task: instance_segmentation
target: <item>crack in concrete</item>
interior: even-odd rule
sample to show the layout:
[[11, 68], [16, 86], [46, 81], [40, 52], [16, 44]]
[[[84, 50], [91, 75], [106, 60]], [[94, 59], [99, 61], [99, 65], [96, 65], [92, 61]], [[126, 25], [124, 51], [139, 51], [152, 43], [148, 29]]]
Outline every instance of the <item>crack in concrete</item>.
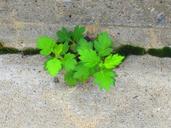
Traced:
[[[142, 47], [140, 47], [129, 45], [124, 45], [120, 47], [114, 49], [113, 53], [117, 53], [125, 56], [134, 55], [145, 55], [147, 54], [158, 57], [170, 57], [171, 59], [171, 49], [170, 47], [166, 47], [160, 48], [159, 49], [155, 48], [146, 49]], [[7, 47], [3, 47], [3, 46], [0, 42], [0, 55], [7, 54], [14, 54], [31, 55], [35, 55], [39, 54], [39, 51], [41, 50], [34, 48], [29, 48], [21, 50], [15, 48]]]

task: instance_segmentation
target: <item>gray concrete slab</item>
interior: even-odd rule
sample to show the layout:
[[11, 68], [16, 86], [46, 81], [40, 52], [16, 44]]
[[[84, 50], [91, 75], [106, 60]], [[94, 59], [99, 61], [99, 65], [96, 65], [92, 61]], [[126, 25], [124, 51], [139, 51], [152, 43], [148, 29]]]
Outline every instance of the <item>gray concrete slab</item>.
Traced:
[[[155, 48], [167, 46], [171, 46], [170, 39], [171, 41], [171, 13], [171, 0], [125, 0], [127, 1], [119, 0], [55, 0], [47, 0], [49, 1], [41, 0], [0, 0], [0, 42], [3, 42], [5, 46], [14, 47], [20, 49], [31, 47], [35, 47], [35, 40], [39, 35], [44, 34], [54, 37], [57, 30], [63, 26], [67, 26], [72, 27], [75, 25], [79, 25], [98, 24], [100, 29], [110, 29], [110, 33], [111, 35], [115, 34], [118, 41], [118, 45], [124, 44], [128, 44], [145, 47], [146, 48]], [[46, 29], [53, 25], [52, 29]], [[15, 30], [11, 30], [12, 27]], [[13, 33], [9, 33], [10, 30]], [[121, 35], [117, 35], [119, 32]]]
[[85, 85], [80, 85], [76, 87], [72, 88], [67, 87], [64, 83], [62, 75], [58, 75], [59, 83], [55, 83], [53, 78], [50, 77], [43, 69], [43, 65], [44, 58], [37, 55], [35, 56], [26, 56], [22, 58], [21, 55], [1, 55], [0, 58], [0, 127], [5, 128], [115, 128], [171, 128], [171, 58], [158, 58], [150, 56], [131, 56], [117, 69], [118, 77], [116, 87], [111, 89], [108, 93], [99, 91], [97, 87], [93, 86], [91, 82]]
[[16, 47], [16, 48], [20, 47], [18, 42], [17, 41], [17, 37], [18, 37], [16, 28], [15, 27], [13, 24], [0, 23], [0, 43], [1, 43], [5, 46], [9, 46]]
[[115, 25], [138, 26], [142, 26], [146, 27], [151, 26], [164, 26], [171, 27], [170, 20], [171, 16], [170, 14], [171, 4], [170, 0], [160, 1], [162, 0], [143, 0], [145, 1], [129, 0], [125, 1], [121, 0], [93, 0], [51, 0], [47, 1], [41, 0], [33, 0], [29, 1], [25, 0], [15, 0], [11, 1], [2, 2], [9, 7], [9, 9], [15, 12], [15, 18], [20, 21], [27, 22], [34, 22], [55, 23], [60, 22], [76, 24], [85, 23], [92, 23], [96, 21], [100, 22], [102, 24], [111, 25]]
[[[145, 48], [154, 48], [171, 47], [171, 29], [167, 29], [143, 28], [129, 28], [112, 26], [104, 27], [96, 25], [86, 25], [87, 30], [92, 33], [96, 33], [96, 34], [102, 31], [107, 31], [113, 39], [113, 43], [115, 47], [118, 47], [122, 45], [128, 44]], [[57, 39], [56, 33], [61, 27], [62, 26], [69, 27], [67, 28], [71, 29], [75, 26], [74, 25], [60, 24], [51, 24], [47, 25], [47, 24], [26, 23], [25, 23], [17, 22], [14, 24], [7, 24], [3, 23], [0, 27], [0, 37], [0, 41], [4, 46], [8, 47], [12, 47], [20, 49], [29, 48], [35, 48], [36, 46], [36, 41], [38, 37], [43, 35], [47, 35], [55, 39]]]

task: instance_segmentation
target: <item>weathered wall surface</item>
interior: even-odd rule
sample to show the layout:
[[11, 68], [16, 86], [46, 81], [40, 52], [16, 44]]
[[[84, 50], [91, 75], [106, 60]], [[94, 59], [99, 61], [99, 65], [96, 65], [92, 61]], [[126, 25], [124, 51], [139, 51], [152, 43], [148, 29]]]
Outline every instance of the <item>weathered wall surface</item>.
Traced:
[[[23, 56], [15, 54], [13, 55], [0, 55], [0, 128], [116, 128], [171, 128], [171, 69], [171, 58], [158, 58], [147, 55], [143, 56], [129, 56], [121, 66], [116, 69], [118, 76], [116, 87], [111, 89], [109, 93], [100, 92], [92, 82], [72, 88], [68, 88], [64, 83], [62, 74], [58, 76], [59, 82], [50, 77], [43, 69], [44, 58], [38, 55], [34, 56]], [[130, 44], [147, 48], [155, 48], [167, 46], [171, 46], [171, 0], [0, 0], [0, 41], [4, 46], [13, 47], [21, 49], [28, 47], [35, 47], [35, 41], [38, 36], [46, 34], [55, 38], [55, 32], [62, 26], [67, 26], [71, 28], [77, 24], [85, 25], [90, 32], [108, 31], [115, 40], [116, 46], [123, 44]]]
[[171, 59], [167, 58], [162, 59], [150, 56], [130, 56], [117, 70], [118, 77], [116, 87], [112, 88], [110, 92], [105, 93], [98, 90], [97, 86], [93, 86], [92, 82], [72, 88], [68, 88], [64, 83], [62, 74], [58, 76], [60, 82], [55, 83], [51, 77], [43, 70], [43, 65], [44, 58], [39, 56], [33, 56], [21, 57], [21, 55], [2, 55], [0, 58], [0, 74], [2, 71], [4, 75], [0, 75], [0, 128], [171, 128], [171, 76]]
[[[121, 44], [132, 43], [130, 44], [146, 47], [146, 48], [155, 47], [171, 46], [171, 0], [0, 0], [0, 41], [6, 46], [10, 46], [19, 48], [30, 47], [35, 47], [35, 40], [39, 35], [46, 34], [50, 36], [55, 37], [56, 30], [63, 26], [67, 26], [71, 27], [75, 25], [81, 24], [85, 25], [92, 24], [96, 24], [93, 28], [97, 31], [102, 30], [109, 31], [111, 35], [115, 38], [117, 44], [115, 45]], [[92, 27], [87, 27], [90, 29]]]

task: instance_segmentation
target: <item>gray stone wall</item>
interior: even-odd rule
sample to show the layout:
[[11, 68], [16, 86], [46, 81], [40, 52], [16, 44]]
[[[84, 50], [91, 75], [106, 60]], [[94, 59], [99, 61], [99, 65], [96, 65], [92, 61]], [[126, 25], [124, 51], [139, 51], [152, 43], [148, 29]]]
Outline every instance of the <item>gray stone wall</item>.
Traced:
[[116, 86], [112, 88], [110, 92], [104, 92], [99, 90], [92, 82], [71, 88], [68, 87], [64, 84], [63, 75], [58, 76], [60, 82], [55, 82], [44, 70], [42, 65], [43, 65], [44, 58], [38, 55], [34, 56], [27, 56], [23, 57], [20, 55], [0, 55], [0, 73], [4, 73], [0, 77], [0, 128], [171, 128], [171, 76], [171, 58], [158, 58], [150, 56], [129, 56], [127, 59], [116, 71], [118, 75]]
[[73, 26], [78, 24], [85, 25], [88, 31], [95, 33], [101, 31], [108, 31], [115, 40], [115, 45], [118, 46], [122, 44], [130, 44], [147, 48], [155, 48], [167, 46], [171, 46], [171, 0], [0, 0], [0, 42], [2, 42], [4, 46], [15, 47], [21, 49], [27, 47], [35, 47], [35, 42], [36, 38], [40, 35], [47, 35], [51, 36], [55, 38], [55, 33], [60, 27], [65, 26], [72, 28]]
[[[0, 55], [0, 128], [171, 128], [171, 58], [158, 58], [147, 55], [141, 56], [128, 56], [124, 63], [116, 69], [118, 76], [115, 87], [112, 88], [110, 92], [99, 91], [97, 87], [90, 81], [85, 84], [70, 88], [65, 85], [62, 73], [58, 75], [58, 81], [48, 75], [43, 68], [43, 63], [45, 58], [39, 55], [31, 56], [25, 56], [18, 54], [10, 55]], [[171, 46], [171, 0], [0, 0], [0, 42], [5, 46], [21, 49], [30, 47], [34, 48], [36, 38], [41, 35], [48, 35], [56, 39], [55, 32], [63, 26], [71, 28], [76, 25], [85, 25], [87, 30], [92, 34], [102, 31], [108, 31], [114, 40], [115, 46], [119, 46], [123, 44], [130, 44], [135, 46], [139, 46], [147, 48], [157, 48], [167, 46]]]

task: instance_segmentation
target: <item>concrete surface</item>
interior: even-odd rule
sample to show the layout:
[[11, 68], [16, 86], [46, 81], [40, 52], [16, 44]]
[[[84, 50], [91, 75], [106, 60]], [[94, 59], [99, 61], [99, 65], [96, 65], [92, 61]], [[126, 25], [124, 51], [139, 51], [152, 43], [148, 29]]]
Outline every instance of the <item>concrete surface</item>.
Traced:
[[131, 56], [117, 69], [118, 77], [116, 87], [112, 89], [109, 93], [101, 92], [91, 83], [72, 88], [65, 86], [62, 75], [59, 75], [59, 82], [54, 83], [54, 79], [49, 76], [43, 69], [43, 65], [44, 58], [39, 56], [26, 56], [22, 58], [21, 55], [1, 55], [0, 58], [0, 127], [3, 128], [170, 128], [171, 126], [171, 58], [163, 58], [163, 59], [150, 56]]
[[[146, 48], [156, 48], [166, 46], [171, 46], [171, 1], [169, 0], [28, 0], [0, 0], [0, 40], [4, 45], [21, 49], [27, 47], [35, 47], [35, 41], [38, 36], [46, 34], [50, 36], [54, 37], [57, 30], [63, 26], [74, 27], [72, 26], [82, 24], [86, 25], [92, 24], [92, 26], [96, 28], [96, 32], [103, 31], [109, 31], [112, 36], [116, 39], [118, 45], [128, 43], [139, 46], [142, 46]], [[92, 31], [90, 26], [88, 30]]]

